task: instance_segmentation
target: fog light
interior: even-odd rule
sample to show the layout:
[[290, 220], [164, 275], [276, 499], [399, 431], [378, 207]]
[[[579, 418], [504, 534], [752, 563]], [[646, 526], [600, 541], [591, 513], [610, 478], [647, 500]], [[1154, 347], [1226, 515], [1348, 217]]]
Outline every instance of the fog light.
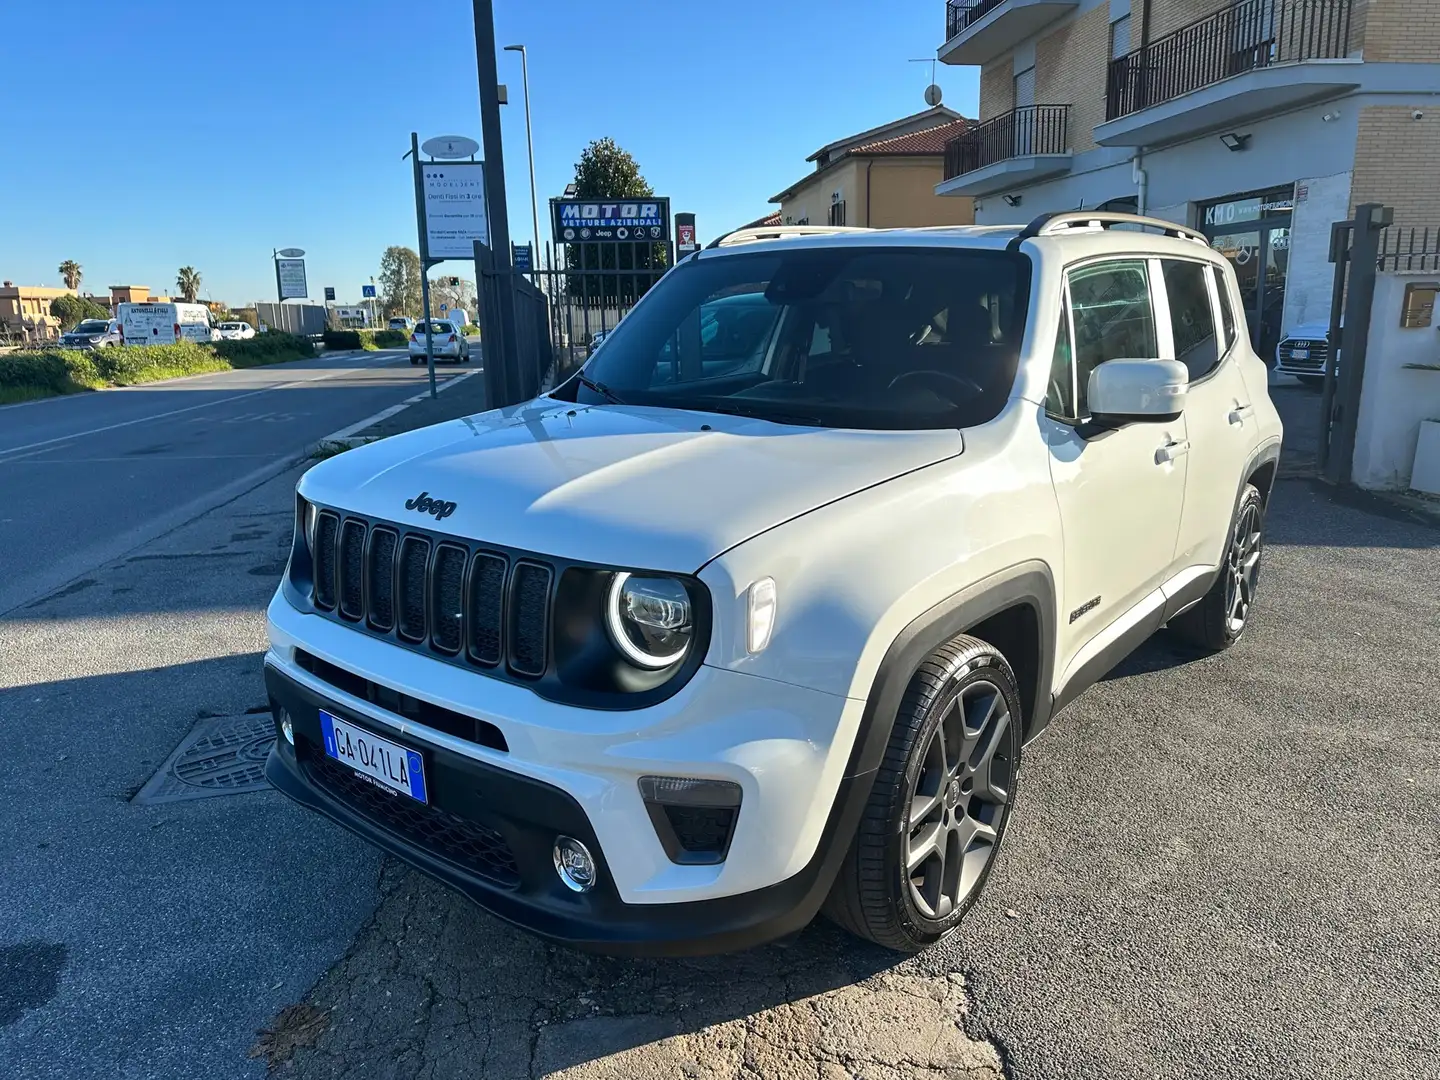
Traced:
[[292, 722], [287, 712], [282, 712], [280, 725], [282, 734], [289, 745], [294, 746], [295, 742]]
[[594, 886], [596, 879], [596, 869], [595, 864], [587, 848], [578, 840], [565, 836], [561, 836], [556, 839], [553, 851], [554, 864], [558, 875], [568, 888], [576, 892], [587, 892]]

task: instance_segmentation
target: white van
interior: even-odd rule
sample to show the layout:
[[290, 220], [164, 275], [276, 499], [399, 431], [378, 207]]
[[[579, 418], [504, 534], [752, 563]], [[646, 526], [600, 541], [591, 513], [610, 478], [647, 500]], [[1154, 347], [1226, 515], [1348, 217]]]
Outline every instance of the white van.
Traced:
[[212, 330], [214, 324], [210, 310], [202, 303], [123, 303], [118, 306], [117, 316], [120, 323], [122, 345], [174, 344], [184, 341], [208, 343], [216, 338]]

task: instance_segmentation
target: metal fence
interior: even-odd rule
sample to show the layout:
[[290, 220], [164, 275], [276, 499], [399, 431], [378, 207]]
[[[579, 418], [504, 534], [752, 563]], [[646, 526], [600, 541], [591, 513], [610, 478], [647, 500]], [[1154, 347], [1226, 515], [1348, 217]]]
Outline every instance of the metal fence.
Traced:
[[[502, 267], [489, 247], [477, 242], [476, 247], [477, 315], [481, 336], [488, 400], [496, 406], [519, 402], [537, 395], [555, 362], [550, 331], [549, 297], [532, 283], [506, 265]], [[513, 307], [507, 310], [506, 305], [513, 301]]]
[[948, 0], [947, 7], [946, 40], [951, 39], [1000, 5], [1005, 0]]
[[1034, 105], [1020, 107], [995, 117], [955, 138], [946, 145], [944, 178], [948, 180], [1006, 159], [1022, 156], [1064, 153], [1068, 151], [1068, 105]]
[[1377, 269], [1381, 271], [1410, 271], [1433, 272], [1440, 271], [1440, 227], [1430, 228], [1405, 227], [1392, 225], [1381, 234], [1377, 259]]
[[1169, 100], [1236, 75], [1277, 64], [1304, 60], [1344, 58], [1349, 52], [1352, 0], [1244, 0], [1191, 23], [1109, 63], [1107, 76], [1106, 119], [1114, 119]]
[[258, 303], [256, 307], [258, 317], [268, 328], [305, 336], [321, 335], [327, 327], [326, 307], [315, 305]]

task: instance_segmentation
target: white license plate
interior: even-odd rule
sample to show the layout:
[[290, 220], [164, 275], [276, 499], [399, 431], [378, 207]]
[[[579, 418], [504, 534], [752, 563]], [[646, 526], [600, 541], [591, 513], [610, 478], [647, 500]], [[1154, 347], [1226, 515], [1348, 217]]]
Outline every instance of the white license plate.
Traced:
[[1309, 349], [1293, 349], [1291, 355], [1291, 359], [1304, 360], [1309, 360]]
[[323, 710], [319, 710], [326, 755], [348, 767], [377, 785], [390, 791], [408, 796], [422, 803], [428, 803], [422, 757], [418, 752], [379, 737]]

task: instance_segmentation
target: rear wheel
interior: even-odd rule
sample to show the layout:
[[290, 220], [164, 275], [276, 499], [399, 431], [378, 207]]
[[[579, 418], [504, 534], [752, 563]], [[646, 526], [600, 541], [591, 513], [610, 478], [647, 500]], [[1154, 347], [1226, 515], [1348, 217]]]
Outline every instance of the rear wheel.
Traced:
[[1170, 629], [1184, 639], [1210, 652], [1218, 652], [1228, 648], [1240, 639], [1249, 623], [1257, 593], [1263, 546], [1263, 499], [1256, 487], [1247, 484], [1235, 514], [1223, 564], [1213, 586], [1201, 601], [1171, 621]]
[[861, 822], [825, 906], [826, 915], [852, 933], [898, 951], [916, 952], [951, 934], [983, 889], [1004, 834], [1016, 790], [1022, 727], [1018, 688], [1005, 657], [987, 643], [964, 635], [938, 648], [919, 668], [906, 691]]

